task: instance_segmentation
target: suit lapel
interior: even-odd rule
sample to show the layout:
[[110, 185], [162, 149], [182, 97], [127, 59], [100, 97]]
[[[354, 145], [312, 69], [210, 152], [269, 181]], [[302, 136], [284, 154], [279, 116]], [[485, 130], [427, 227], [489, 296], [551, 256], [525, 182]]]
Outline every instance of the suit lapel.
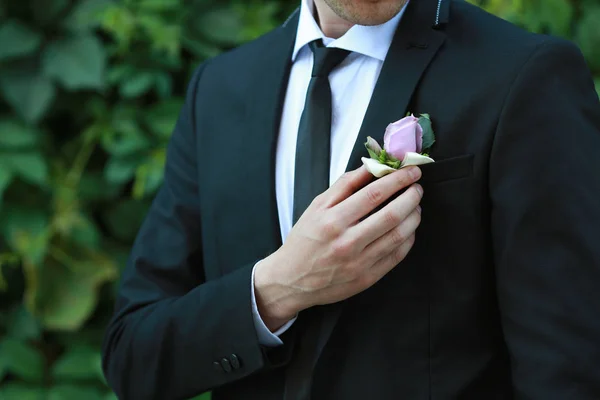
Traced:
[[445, 33], [433, 28], [436, 12], [436, 1], [426, 0], [412, 0], [407, 9], [400, 23], [385, 61], [356, 141], [347, 166], [347, 170], [357, 169], [361, 164], [361, 158], [367, 154], [364, 145], [368, 136], [372, 137], [382, 143], [385, 129], [388, 124], [396, 121], [405, 116], [407, 112], [426, 112], [426, 110], [408, 110], [412, 96], [424, 72], [445, 40]]
[[[423, 74], [445, 40], [445, 33], [440, 29], [441, 25], [436, 23], [436, 18], [438, 14], [438, 0], [412, 0], [408, 6], [396, 32], [381, 72], [347, 166], [347, 170], [357, 169], [361, 164], [361, 158], [367, 154], [364, 145], [368, 136], [372, 137], [382, 143], [385, 129], [388, 124], [405, 116], [407, 112], [427, 112], [427, 110], [408, 110], [413, 94]], [[320, 336], [319, 345], [319, 355], [328, 340], [339, 317], [345, 302], [340, 302], [324, 307], [325, 317]], [[449, 0], [445, 0], [446, 4], [442, 4], [441, 10], [445, 12], [442, 22], [446, 22]]]
[[247, 212], [251, 213], [255, 231], [262, 233], [254, 238], [257, 247], [252, 251], [258, 255], [266, 256], [279, 248], [282, 244], [275, 189], [275, 165], [277, 144], [282, 112], [291, 66], [291, 57], [298, 24], [298, 14], [297, 10], [290, 17], [273, 35], [271, 42], [263, 44], [264, 52], [255, 55], [258, 62], [245, 66], [252, 69], [252, 82], [246, 90], [250, 94], [247, 120], [250, 124], [247, 131], [253, 133], [244, 137], [242, 147], [252, 153], [252, 163], [244, 166], [247, 185]]

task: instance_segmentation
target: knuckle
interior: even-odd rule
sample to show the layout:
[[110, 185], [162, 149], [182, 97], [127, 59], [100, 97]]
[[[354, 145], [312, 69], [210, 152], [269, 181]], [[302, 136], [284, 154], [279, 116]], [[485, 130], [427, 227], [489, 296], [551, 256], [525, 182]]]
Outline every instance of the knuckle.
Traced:
[[379, 188], [375, 187], [368, 187], [366, 191], [366, 195], [368, 202], [372, 205], [378, 205], [383, 199], [383, 194], [381, 190]]
[[352, 249], [352, 243], [347, 240], [337, 240], [332, 246], [332, 254], [334, 258], [338, 259], [345, 260], [351, 257]]
[[390, 232], [390, 240], [393, 245], [400, 245], [406, 241], [407, 239], [403, 233], [401, 229], [395, 229]]
[[383, 214], [383, 218], [386, 224], [393, 225], [397, 225], [401, 222], [399, 218], [394, 212], [390, 210], [386, 210]]
[[356, 264], [351, 262], [349, 262], [344, 264], [341, 266], [340, 271], [341, 272], [343, 277], [348, 281], [352, 281], [356, 279], [358, 272], [358, 268]]
[[348, 172], [346, 172], [342, 174], [338, 180], [342, 185], [353, 188], [355, 185], [356, 172], [352, 171]]
[[322, 227], [322, 230], [326, 238], [336, 238], [340, 236], [342, 232], [342, 230], [341, 226], [337, 223], [335, 219], [331, 218], [328, 218], [324, 223]]
[[327, 195], [326, 197], [326, 192], [325, 192], [316, 196], [311, 203], [312, 205], [318, 207], [316, 208], [321, 208], [326, 203]]

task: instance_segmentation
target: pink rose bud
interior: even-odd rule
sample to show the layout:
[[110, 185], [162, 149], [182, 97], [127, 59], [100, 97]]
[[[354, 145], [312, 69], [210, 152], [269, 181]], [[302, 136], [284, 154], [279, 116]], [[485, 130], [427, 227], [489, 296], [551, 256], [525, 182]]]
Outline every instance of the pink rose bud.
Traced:
[[378, 154], [383, 150], [376, 140], [371, 137], [368, 137], [367, 140], [366, 146], [370, 149]]
[[419, 153], [422, 151], [423, 135], [423, 130], [418, 122], [418, 118], [411, 115], [389, 125], [386, 129], [384, 137], [384, 148], [386, 152], [402, 162], [407, 152], [414, 152]]

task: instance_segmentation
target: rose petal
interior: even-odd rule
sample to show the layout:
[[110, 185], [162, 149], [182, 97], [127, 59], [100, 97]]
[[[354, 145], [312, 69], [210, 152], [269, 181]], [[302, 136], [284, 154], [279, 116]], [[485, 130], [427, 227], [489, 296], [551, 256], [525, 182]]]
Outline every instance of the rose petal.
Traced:
[[361, 159], [363, 163], [371, 174], [378, 178], [382, 177], [388, 174], [397, 170], [370, 158], [362, 157]]
[[419, 153], [422, 151], [423, 141], [423, 129], [421, 125], [419, 124], [417, 124], [416, 132], [416, 152]]
[[422, 137], [422, 130], [418, 123], [418, 119], [413, 116], [408, 116], [394, 123], [389, 124], [384, 135], [384, 148], [387, 153], [400, 160], [402, 160], [407, 152], [414, 152], [418, 151], [419, 137]]
[[386, 129], [384, 136], [384, 144], [388, 142], [391, 134], [400, 130], [402, 130], [409, 126], [418, 122], [418, 118], [411, 115], [403, 118], [395, 122], [389, 124]]
[[407, 152], [402, 162], [401, 167], [402, 168], [409, 166], [414, 166], [427, 164], [436, 162], [431, 158], [417, 153], [411, 152]]

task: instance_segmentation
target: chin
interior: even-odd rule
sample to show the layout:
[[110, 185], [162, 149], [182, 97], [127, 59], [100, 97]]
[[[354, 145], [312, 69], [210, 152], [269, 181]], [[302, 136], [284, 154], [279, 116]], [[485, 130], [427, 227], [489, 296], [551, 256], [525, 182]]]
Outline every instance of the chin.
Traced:
[[338, 16], [353, 24], [369, 26], [384, 24], [398, 14], [408, 0], [326, 0], [326, 2]]

